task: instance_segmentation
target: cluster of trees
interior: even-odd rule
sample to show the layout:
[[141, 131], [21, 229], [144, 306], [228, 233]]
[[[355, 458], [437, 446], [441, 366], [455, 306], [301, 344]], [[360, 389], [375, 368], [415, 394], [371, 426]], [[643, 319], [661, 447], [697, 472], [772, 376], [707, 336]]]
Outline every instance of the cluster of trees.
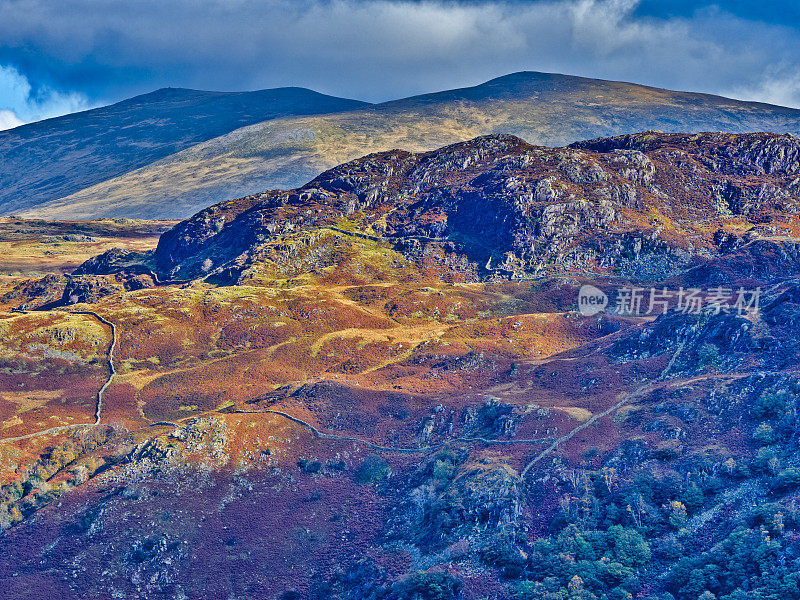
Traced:
[[[800, 600], [800, 511], [796, 510], [790, 496], [800, 488], [800, 470], [796, 452], [798, 388], [768, 389], [750, 405], [753, 455], [722, 462], [701, 456], [670, 467], [665, 463], [660, 478], [646, 472], [628, 477], [626, 484], [605, 473], [576, 472], [571, 490], [552, 523], [550, 535], [529, 543], [510, 532], [496, 537], [482, 549], [485, 562], [498, 568], [507, 579], [516, 600], [620, 600], [633, 597], [661, 600]], [[773, 501], [754, 510], [736, 513], [724, 540], [713, 545], [698, 538], [705, 519], [692, 519], [719, 502], [718, 493], [747, 484], [762, 491]]]
[[[798, 516], [777, 505], [765, 505], [758, 510], [751, 523], [741, 524], [721, 543], [710, 550], [695, 557], [691, 556], [682, 557], [670, 572], [669, 587], [672, 597], [678, 600], [777, 600], [800, 600], [800, 565], [787, 561], [787, 557], [796, 556], [800, 549], [794, 533], [798, 524]], [[793, 532], [787, 536], [787, 529]]]
[[798, 463], [796, 439], [798, 434], [797, 405], [800, 384], [792, 381], [764, 391], [752, 404], [749, 412], [753, 423], [752, 440], [755, 450], [753, 459], [728, 460], [728, 474], [734, 479], [751, 479], [764, 491], [768, 491], [773, 502], [763, 504], [749, 514], [740, 517], [727, 537], [707, 551], [677, 558], [677, 563], [669, 572], [667, 600], [800, 600], [800, 514], [791, 495], [800, 487], [800, 469], [793, 465]]
[[506, 577], [520, 580], [511, 586], [516, 600], [565, 600], [569, 598], [585, 600], [630, 598], [642, 586], [637, 575], [650, 563], [652, 556], [651, 546], [641, 533], [634, 528], [617, 524], [602, 530], [581, 530], [576, 524], [570, 524], [556, 534], [540, 539], [526, 547], [510, 534], [500, 534], [483, 547], [482, 555], [486, 562], [499, 568]]
[[[349, 600], [353, 599], [374, 600], [454, 600], [459, 597], [463, 583], [445, 571], [415, 571], [395, 582], [389, 581], [382, 569], [367, 559], [363, 559], [351, 565], [346, 571], [338, 571], [326, 583], [316, 583], [310, 594], [311, 600]], [[294, 597], [284, 594], [283, 598], [288, 599]]]

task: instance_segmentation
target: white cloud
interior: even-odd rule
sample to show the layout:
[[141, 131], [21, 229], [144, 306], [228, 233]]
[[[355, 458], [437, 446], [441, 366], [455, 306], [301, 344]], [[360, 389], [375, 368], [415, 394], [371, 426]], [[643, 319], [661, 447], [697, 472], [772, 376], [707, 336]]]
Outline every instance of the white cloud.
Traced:
[[[667, 88], [717, 93], [800, 106], [800, 87], [790, 83], [800, 71], [800, 33], [795, 29], [745, 20], [716, 9], [704, 9], [687, 18], [648, 18], [637, 15], [638, 0], [540, 0], [535, 2], [432, 0], [171, 0], [144, 0], [134, 3], [116, 3], [98, 11], [96, 0], [0, 0], [0, 38], [13, 58], [14, 49], [25, 48], [25, 60], [35, 62], [60, 89], [82, 90], [92, 96], [123, 97], [167, 85], [215, 89], [252, 89], [296, 84], [343, 96], [382, 100], [478, 83], [517, 70], [548, 71], [643, 83]], [[51, 97], [62, 107], [82, 98], [55, 94]], [[22, 119], [29, 119], [23, 111], [13, 108]]]
[[35, 92], [27, 78], [12, 67], [6, 66], [0, 66], [0, 130], [15, 127], [25, 123], [61, 115], [89, 108], [89, 102], [85, 96], [76, 92], [64, 93], [44, 87]]
[[18, 118], [16, 114], [12, 111], [8, 110], [0, 110], [0, 131], [10, 129], [18, 126], [24, 124], [24, 122]]
[[795, 66], [783, 65], [779, 67], [770, 68], [753, 84], [733, 87], [725, 92], [726, 95], [740, 99], [758, 101], [783, 106], [791, 106], [796, 107], [800, 106], [800, 69]]

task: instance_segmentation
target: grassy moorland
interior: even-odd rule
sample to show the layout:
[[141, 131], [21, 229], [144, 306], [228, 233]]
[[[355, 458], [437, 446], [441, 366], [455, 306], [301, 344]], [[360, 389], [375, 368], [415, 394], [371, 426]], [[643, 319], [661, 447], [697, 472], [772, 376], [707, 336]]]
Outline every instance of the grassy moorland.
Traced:
[[[74, 278], [28, 276], [0, 282], [0, 590], [13, 599], [44, 589], [53, 597], [321, 598], [564, 600], [571, 599], [728, 600], [800, 599], [800, 453], [797, 445], [800, 407], [798, 145], [794, 138], [770, 135], [661, 135], [650, 132], [555, 150], [536, 149], [508, 136], [486, 137], [430, 154], [386, 153], [339, 167], [303, 189], [262, 194], [213, 207], [165, 232], [153, 252], [109, 252], [85, 265]], [[674, 293], [658, 314], [609, 311], [587, 316], [576, 310], [579, 290], [589, 282], [608, 295], [611, 308], [636, 284], [644, 305], [665, 289], [693, 289], [706, 311], [685, 310]], [[759, 309], [713, 308], [722, 287], [762, 291]], [[96, 427], [97, 393], [108, 380]]]
[[161, 233], [173, 225], [175, 221], [153, 222], [122, 219], [84, 222], [27, 220], [13, 217], [0, 218], [0, 274], [7, 276], [25, 276], [70, 273], [88, 259], [116, 247], [132, 251], [141, 252], [153, 249]]

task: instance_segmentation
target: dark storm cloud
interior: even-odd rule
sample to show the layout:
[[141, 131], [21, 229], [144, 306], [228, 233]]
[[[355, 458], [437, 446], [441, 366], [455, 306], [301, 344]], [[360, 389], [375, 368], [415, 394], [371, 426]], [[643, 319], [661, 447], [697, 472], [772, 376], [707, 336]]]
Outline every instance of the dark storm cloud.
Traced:
[[[0, 109], [10, 109], [25, 120], [94, 103], [115, 100], [166, 85], [227, 90], [299, 85], [338, 95], [375, 101], [472, 84], [516, 70], [541, 70], [639, 82], [671, 88], [710, 92], [800, 106], [800, 35], [796, 28], [782, 25], [774, 10], [763, 20], [732, 2], [730, 11], [714, 7], [697, 9], [685, 2], [673, 4], [651, 0], [557, 0], [532, 2], [308, 0], [193, 0], [109, 2], [95, 0], [0, 0], [0, 101]], [[24, 94], [18, 76], [31, 84], [28, 95]], [[15, 80], [15, 93], [7, 91]]]

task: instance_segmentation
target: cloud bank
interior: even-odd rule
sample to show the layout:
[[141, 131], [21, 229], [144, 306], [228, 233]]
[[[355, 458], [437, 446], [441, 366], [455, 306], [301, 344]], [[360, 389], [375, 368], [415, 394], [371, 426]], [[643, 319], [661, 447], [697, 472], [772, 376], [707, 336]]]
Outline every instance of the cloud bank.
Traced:
[[[0, 0], [0, 66], [0, 110], [13, 110], [22, 121], [37, 117], [34, 108], [61, 103], [61, 111], [75, 104], [116, 100], [167, 85], [205, 89], [236, 90], [298, 85], [328, 93], [374, 101], [475, 84], [516, 70], [536, 70], [636, 82], [668, 88], [713, 93], [800, 107], [800, 29], [741, 17], [714, 6], [674, 16], [643, 13], [639, 0], [452, 1], [448, 0], [190, 0], [119, 2], [96, 0]], [[9, 67], [28, 81], [31, 90], [25, 100], [4, 101]]]
[[9, 110], [0, 110], [0, 131], [13, 128], [23, 124], [25, 123], [20, 119], [17, 116], [13, 111]]
[[12, 67], [6, 67], [0, 66], [0, 131], [11, 128], [30, 122], [89, 108], [90, 104], [86, 97], [77, 92], [63, 93], [51, 89], [44, 85], [35, 90], [27, 78]]

